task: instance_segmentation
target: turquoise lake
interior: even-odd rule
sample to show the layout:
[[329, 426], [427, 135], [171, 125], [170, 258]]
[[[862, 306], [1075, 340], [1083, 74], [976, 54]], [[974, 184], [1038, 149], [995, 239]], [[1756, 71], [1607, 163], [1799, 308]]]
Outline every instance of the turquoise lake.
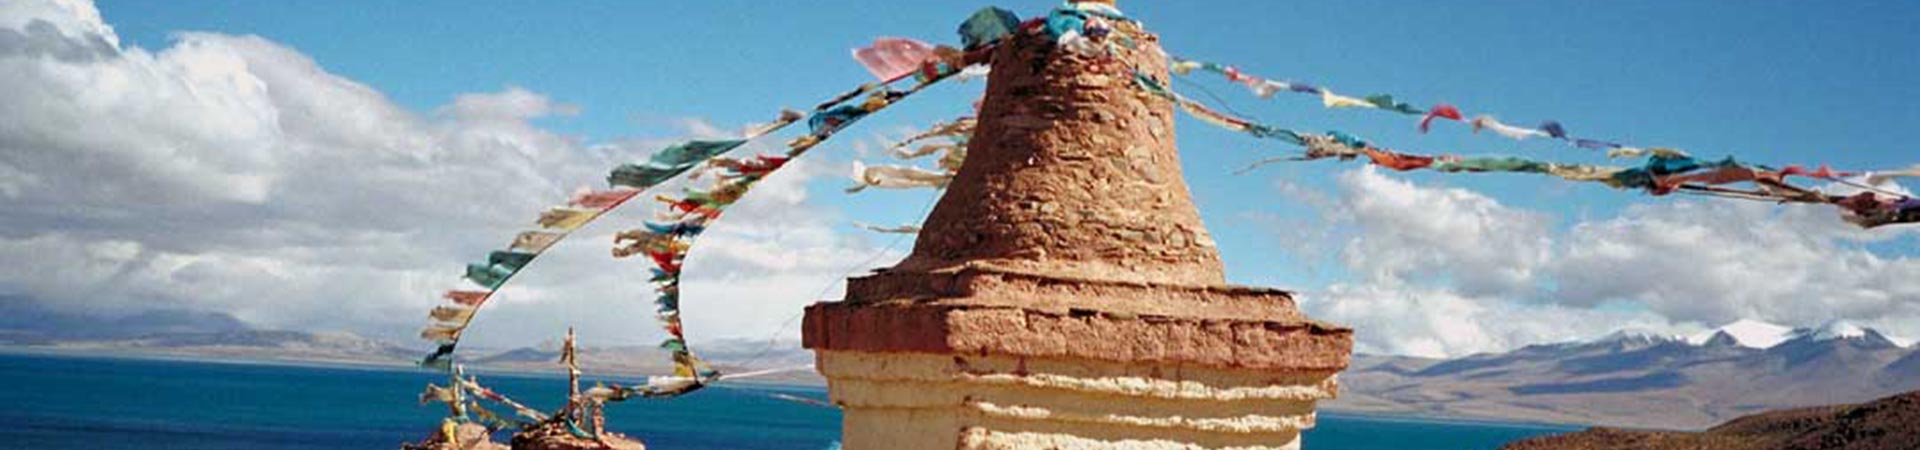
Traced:
[[[405, 441], [417, 440], [436, 426], [445, 409], [417, 404], [417, 395], [428, 382], [444, 381], [442, 376], [422, 370], [333, 368], [117, 358], [0, 354], [0, 428], [0, 449], [389, 449]], [[823, 388], [737, 385], [711, 388], [676, 399], [633, 402], [611, 409], [609, 427], [643, 439], [650, 448], [665, 450], [827, 449], [838, 441], [838, 410], [773, 398], [775, 393], [823, 399]], [[1306, 448], [1333, 450], [1451, 450], [1490, 449], [1517, 438], [1564, 431], [1562, 427], [1428, 421], [1322, 414], [1317, 428], [1306, 434]], [[558, 398], [565, 388], [564, 378], [481, 374], [482, 383], [541, 408], [552, 407], [537, 400]]]

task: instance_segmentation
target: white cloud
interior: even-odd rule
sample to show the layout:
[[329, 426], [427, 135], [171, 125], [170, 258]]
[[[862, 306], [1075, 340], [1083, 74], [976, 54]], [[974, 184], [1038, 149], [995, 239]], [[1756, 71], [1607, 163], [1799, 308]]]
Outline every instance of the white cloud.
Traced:
[[1627, 327], [1675, 334], [1748, 318], [1812, 327], [1838, 318], [1867, 324], [1900, 336], [1920, 333], [1920, 258], [1878, 255], [1863, 245], [1911, 236], [1910, 229], [1859, 230], [1841, 221], [1829, 207], [1668, 198], [1630, 207], [1618, 217], [1576, 223], [1562, 232], [1551, 227], [1546, 213], [1504, 206], [1491, 197], [1457, 188], [1428, 187], [1393, 178], [1368, 167], [1342, 173], [1335, 198], [1284, 184], [1281, 193], [1310, 202], [1344, 241], [1337, 258], [1357, 279], [1303, 294], [1302, 307], [1316, 317], [1356, 326], [1362, 350], [1435, 356], [1502, 350], [1533, 343], [1589, 338]]
[[1340, 204], [1345, 216], [1361, 233], [1348, 242], [1341, 256], [1349, 267], [1363, 270], [1363, 274], [1372, 283], [1398, 285], [1414, 277], [1448, 277], [1463, 294], [1476, 295], [1509, 293], [1528, 290], [1536, 280], [1535, 270], [1551, 258], [1547, 219], [1544, 214], [1505, 207], [1492, 199], [1464, 189], [1451, 188], [1435, 189], [1418, 187], [1406, 181], [1389, 178], [1368, 167], [1343, 173], [1338, 180], [1347, 201]]
[[1300, 304], [1315, 318], [1353, 327], [1356, 331], [1357, 351], [1429, 357], [1445, 357], [1492, 351], [1501, 351], [1528, 344], [1567, 341], [1601, 335], [1620, 328], [1671, 330], [1675, 325], [1652, 313], [1614, 311], [1514, 302], [1498, 298], [1465, 296], [1443, 288], [1391, 287], [1344, 284], [1334, 284], [1324, 291], [1304, 293]]
[[[69, 310], [129, 313], [156, 307], [227, 311], [260, 325], [315, 330], [343, 329], [387, 337], [411, 336], [442, 289], [457, 287], [462, 264], [501, 246], [539, 212], [579, 186], [599, 186], [614, 163], [638, 159], [661, 142], [632, 141], [592, 144], [543, 130], [528, 121], [550, 116], [582, 114], [579, 108], [521, 88], [466, 94], [426, 115], [403, 109], [372, 88], [328, 72], [303, 53], [259, 37], [183, 32], [162, 51], [123, 46], [90, 3], [82, 1], [13, 1], [0, 4], [0, 193], [0, 252], [34, 256], [32, 263], [0, 265], [0, 294], [20, 294]], [[876, 251], [876, 245], [832, 232], [835, 214], [808, 207], [804, 184], [821, 172], [804, 162], [768, 180], [700, 244], [686, 288], [690, 334], [759, 337], [813, 298], [819, 287]], [[606, 251], [616, 224], [588, 228], [530, 268], [475, 325], [478, 342], [513, 346], [556, 335], [568, 324], [604, 344], [651, 341], [655, 336], [644, 262], [612, 261]], [[606, 221], [634, 225], [646, 217], [652, 202], [641, 201]], [[689, 119], [687, 132], [714, 135], [719, 128]]]
[[1745, 317], [1809, 327], [1833, 319], [1893, 323], [1896, 332], [1907, 333], [1920, 329], [1890, 319], [1897, 317], [1920, 319], [1911, 303], [1920, 296], [1920, 261], [1909, 257], [1886, 258], [1851, 243], [1856, 238], [1887, 238], [1900, 231], [1892, 230], [1864, 234], [1842, 222], [1828, 208], [1800, 206], [1788, 207], [1726, 201], [1680, 201], [1631, 207], [1620, 217], [1577, 225], [1565, 238], [1563, 255], [1552, 268], [1561, 287], [1552, 299], [1572, 305], [1587, 305], [1628, 298], [1676, 320], [1724, 323]]

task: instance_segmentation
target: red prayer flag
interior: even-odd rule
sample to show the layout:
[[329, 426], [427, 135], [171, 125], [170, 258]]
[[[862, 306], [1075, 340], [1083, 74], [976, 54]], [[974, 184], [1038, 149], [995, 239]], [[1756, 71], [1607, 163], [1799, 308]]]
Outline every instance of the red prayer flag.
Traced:
[[1817, 170], [1811, 171], [1806, 170], [1803, 166], [1795, 165], [1791, 165], [1784, 168], [1779, 172], [1781, 177], [1799, 175], [1813, 178], [1830, 179], [1851, 176], [1854, 174], [1847, 172], [1835, 172], [1827, 164], [1822, 164]]
[[1429, 110], [1419, 123], [1419, 128], [1422, 133], [1429, 131], [1431, 121], [1437, 117], [1458, 121], [1463, 120], [1462, 114], [1456, 107], [1446, 104], [1438, 104]]
[[640, 190], [620, 189], [621, 190], [601, 191], [597, 192], [584, 190], [575, 194], [569, 201], [570, 205], [583, 208], [596, 209], [608, 209], [625, 201], [638, 194]]
[[477, 307], [486, 301], [492, 292], [489, 291], [449, 291], [443, 294], [443, 297], [457, 304], [472, 307]]
[[934, 58], [934, 47], [924, 42], [905, 38], [884, 37], [876, 39], [872, 45], [866, 48], [852, 50], [853, 58], [859, 62], [877, 78], [884, 81], [906, 76], [921, 68], [922, 63]]
[[1431, 166], [1436, 160], [1432, 157], [1402, 154], [1369, 148], [1361, 149], [1374, 164], [1398, 171], [1408, 171]]

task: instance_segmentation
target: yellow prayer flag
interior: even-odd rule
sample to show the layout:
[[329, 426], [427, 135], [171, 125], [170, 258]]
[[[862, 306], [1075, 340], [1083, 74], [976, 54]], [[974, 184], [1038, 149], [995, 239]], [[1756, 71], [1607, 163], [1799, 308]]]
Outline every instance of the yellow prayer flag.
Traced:
[[554, 207], [542, 213], [537, 223], [545, 228], [565, 231], [569, 231], [579, 228], [595, 218], [599, 214], [597, 210], [562, 207]]
[[1336, 94], [1329, 90], [1322, 89], [1321, 93], [1323, 104], [1326, 108], [1375, 108], [1375, 105], [1363, 99], [1343, 96]]

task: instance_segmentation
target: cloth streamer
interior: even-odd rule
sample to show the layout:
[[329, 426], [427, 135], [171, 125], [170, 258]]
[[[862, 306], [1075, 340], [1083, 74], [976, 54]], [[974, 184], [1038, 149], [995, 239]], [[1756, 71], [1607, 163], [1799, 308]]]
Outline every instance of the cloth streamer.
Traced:
[[958, 32], [966, 49], [971, 50], [994, 44], [1018, 30], [1021, 20], [1017, 14], [1004, 9], [993, 7], [981, 8], [960, 25]]
[[1481, 115], [1476, 117], [1470, 122], [1475, 132], [1485, 129], [1502, 136], [1517, 140], [1539, 137], [1547, 137], [1551, 135], [1547, 132], [1542, 130], [1519, 127], [1502, 123], [1490, 116]]
[[852, 50], [852, 56], [880, 81], [889, 80], [910, 75], [919, 69], [923, 63], [934, 58], [934, 46], [914, 39], [891, 37], [877, 38], [869, 47]]
[[883, 226], [856, 222], [855, 225], [860, 228], [870, 231], [879, 233], [898, 234], [918, 234], [921, 230], [921, 226], [908, 224], [892, 226]]
[[856, 160], [853, 164], [853, 178], [856, 184], [845, 189], [850, 193], [859, 192], [869, 187], [892, 189], [933, 188], [944, 188], [953, 176], [947, 173], [929, 171], [915, 167], [892, 165], [868, 166]]

